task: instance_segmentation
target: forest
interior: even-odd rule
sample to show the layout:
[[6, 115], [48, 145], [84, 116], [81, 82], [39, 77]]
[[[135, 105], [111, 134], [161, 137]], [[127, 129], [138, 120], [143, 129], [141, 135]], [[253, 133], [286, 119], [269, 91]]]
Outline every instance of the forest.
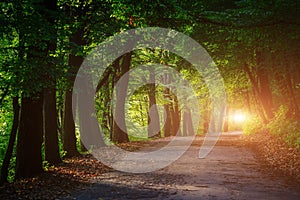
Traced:
[[[5, 0], [0, 2], [0, 148], [1, 184], [14, 182], [24, 178], [31, 178], [43, 172], [49, 166], [59, 165], [65, 159], [87, 154], [90, 148], [84, 145], [82, 133], [91, 131], [90, 122], [96, 119], [106, 137], [104, 142], [119, 145], [132, 142], [142, 142], [175, 136], [205, 135], [208, 129], [212, 129], [212, 104], [211, 95], [204, 77], [192, 64], [182, 57], [166, 49], [154, 48], [142, 48], [132, 50], [118, 57], [106, 67], [96, 84], [92, 107], [74, 99], [73, 88], [77, 74], [86, 57], [100, 44], [118, 34], [133, 29], [152, 27], [158, 27], [177, 31], [191, 38], [204, 48], [213, 60], [222, 78], [226, 94], [226, 110], [224, 120], [223, 132], [242, 130], [244, 135], [260, 134], [270, 134], [278, 138], [289, 148], [300, 150], [300, 15], [300, 2], [289, 0], [258, 1], [254, 0], [145, 0], [141, 1], [121, 0]], [[185, 97], [176, 94], [176, 76], [172, 73], [164, 73], [162, 77], [159, 73], [168, 67], [181, 75], [183, 79], [188, 81], [197, 99], [196, 105], [184, 106], [179, 100]], [[149, 68], [136, 72], [136, 76], [128, 77], [122, 90], [115, 90], [117, 83], [125, 74], [141, 65], [148, 66], [154, 63], [157, 69]], [[127, 100], [124, 96], [130, 84], [139, 86]], [[199, 123], [193, 123], [194, 115], [193, 106], [199, 107]], [[73, 106], [81, 107], [85, 112], [74, 113]], [[138, 81], [147, 83], [138, 85]], [[116, 118], [122, 122], [116, 124]]]

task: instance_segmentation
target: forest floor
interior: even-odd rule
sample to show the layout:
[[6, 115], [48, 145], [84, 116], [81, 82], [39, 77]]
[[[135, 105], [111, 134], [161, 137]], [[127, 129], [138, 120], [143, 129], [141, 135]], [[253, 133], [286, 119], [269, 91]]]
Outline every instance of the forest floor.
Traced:
[[[191, 146], [182, 157], [170, 165], [160, 170], [142, 174], [132, 174], [115, 171], [103, 165], [88, 154], [79, 158], [67, 159], [59, 167], [48, 167], [48, 171], [35, 178], [22, 180], [14, 183], [6, 185], [0, 188], [0, 199], [77, 199], [86, 200], [93, 199], [97, 200], [130, 199], [178, 199], [182, 200], [217, 199], [300, 199], [300, 152], [292, 148], [285, 147], [282, 142], [272, 136], [261, 134], [249, 137], [236, 132], [222, 135], [211, 153], [205, 159], [198, 159], [199, 148], [203, 141], [203, 137], [197, 137]], [[124, 144], [123, 148], [134, 150], [141, 148], [145, 150], [163, 146], [169, 142], [171, 138], [166, 138], [150, 142]]]

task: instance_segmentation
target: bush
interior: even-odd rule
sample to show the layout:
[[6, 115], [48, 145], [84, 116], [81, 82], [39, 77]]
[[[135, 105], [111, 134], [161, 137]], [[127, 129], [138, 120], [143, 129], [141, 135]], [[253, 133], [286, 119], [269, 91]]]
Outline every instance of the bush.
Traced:
[[277, 135], [283, 139], [289, 146], [293, 146], [300, 149], [300, 124], [295, 119], [291, 119], [286, 117], [288, 110], [288, 108], [284, 106], [280, 106], [275, 114], [274, 118], [268, 123], [267, 127], [268, 131], [272, 134]]
[[289, 146], [293, 146], [297, 148], [298, 149], [300, 149], [300, 130], [298, 130], [298, 132], [288, 134], [285, 139], [285, 140]]
[[258, 116], [253, 116], [255, 117], [252, 117], [244, 122], [242, 129], [244, 134], [247, 135], [259, 133], [265, 130], [265, 126], [262, 121]]

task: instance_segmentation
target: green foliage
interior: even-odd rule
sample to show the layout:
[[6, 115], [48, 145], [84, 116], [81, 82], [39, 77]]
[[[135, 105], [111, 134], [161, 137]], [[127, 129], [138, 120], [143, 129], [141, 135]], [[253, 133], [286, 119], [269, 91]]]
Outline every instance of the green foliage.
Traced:
[[300, 129], [298, 124], [298, 130], [296, 132], [292, 132], [292, 133], [286, 135], [285, 140], [289, 146], [293, 146], [297, 148], [298, 149], [300, 149]]
[[267, 126], [268, 130], [271, 134], [280, 135], [280, 136], [286, 134], [286, 132], [292, 128], [293, 126], [292, 124], [291, 126], [292, 120], [286, 118], [287, 111], [288, 111], [287, 107], [283, 106], [280, 106], [275, 114], [274, 118], [269, 122]]
[[[10, 134], [10, 130], [12, 125], [12, 122], [13, 114], [11, 106], [9, 103], [9, 102], [4, 101], [0, 108], [0, 168], [2, 167], [2, 163], [5, 155], [8, 144]], [[12, 157], [11, 162], [9, 168], [8, 181], [11, 182], [13, 181], [14, 177], [15, 160], [16, 160], [15, 156], [15, 152], [14, 151]]]
[[49, 162], [44, 160], [43, 163], [43, 169], [46, 171], [48, 171], [51, 166], [50, 166]]
[[244, 134], [247, 135], [256, 134], [261, 132], [265, 130], [264, 127], [264, 125], [261, 119], [257, 116], [254, 116], [249, 119], [244, 122], [242, 129]]
[[299, 122], [294, 119], [288, 118], [287, 117], [288, 108], [289, 107], [281, 105], [275, 113], [274, 117], [267, 125], [263, 124], [260, 118], [256, 117], [251, 118], [251, 119], [246, 121], [243, 126], [243, 132], [247, 135], [259, 133], [263, 131], [266, 131], [278, 137], [282, 138], [282, 140], [286, 142], [288, 146], [295, 147], [299, 149], [300, 149], [300, 126]]
[[14, 151], [11, 159], [10, 162], [8, 173], [8, 178], [7, 176], [8, 182], [13, 182], [14, 180], [15, 175], [16, 159], [16, 152]]
[[285, 106], [280, 106], [275, 114], [274, 118], [268, 123], [267, 127], [268, 131], [272, 134], [277, 135], [283, 139], [289, 146], [293, 146], [299, 149], [300, 149], [300, 126], [299, 122], [293, 119], [287, 117], [288, 108]]
[[0, 111], [0, 158], [3, 158], [6, 150], [7, 143], [9, 136], [9, 134], [12, 122], [12, 112], [9, 111], [11, 110], [5, 110], [1, 108]]

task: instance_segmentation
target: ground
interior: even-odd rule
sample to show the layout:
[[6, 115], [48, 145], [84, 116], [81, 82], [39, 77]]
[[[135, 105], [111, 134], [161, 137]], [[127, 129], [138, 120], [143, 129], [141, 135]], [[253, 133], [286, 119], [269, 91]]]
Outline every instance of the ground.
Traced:
[[[300, 187], [299, 182], [290, 178], [291, 176], [281, 173], [274, 167], [265, 162], [261, 151], [252, 140], [246, 139], [241, 135], [236, 133], [232, 134], [223, 134], [219, 141], [211, 153], [205, 159], [198, 159], [198, 152], [204, 137], [199, 137], [179, 160], [160, 170], [149, 173], [139, 174], [133, 174], [115, 171], [106, 167], [88, 155], [82, 158], [75, 158], [56, 168], [51, 169], [43, 176], [51, 176], [52, 181], [48, 182], [39, 177], [35, 180], [27, 181], [27, 187], [16, 189], [14, 185], [3, 187], [1, 191], [0, 199], [62, 199], [66, 200], [71, 199], [79, 199], [84, 200], [93, 199], [98, 200], [103, 199], [107, 200], [120, 199], [164, 199], [168, 200], [175, 199], [185, 200], [202, 199], [285, 199], [297, 200], [300, 199]], [[142, 146], [143, 150], [153, 150], [153, 148], [160, 147], [168, 143], [171, 138], [167, 138], [148, 143], [142, 145], [134, 144], [133, 150]], [[295, 154], [297, 162], [299, 154]], [[29, 191], [30, 185], [32, 185], [31, 191]]]

